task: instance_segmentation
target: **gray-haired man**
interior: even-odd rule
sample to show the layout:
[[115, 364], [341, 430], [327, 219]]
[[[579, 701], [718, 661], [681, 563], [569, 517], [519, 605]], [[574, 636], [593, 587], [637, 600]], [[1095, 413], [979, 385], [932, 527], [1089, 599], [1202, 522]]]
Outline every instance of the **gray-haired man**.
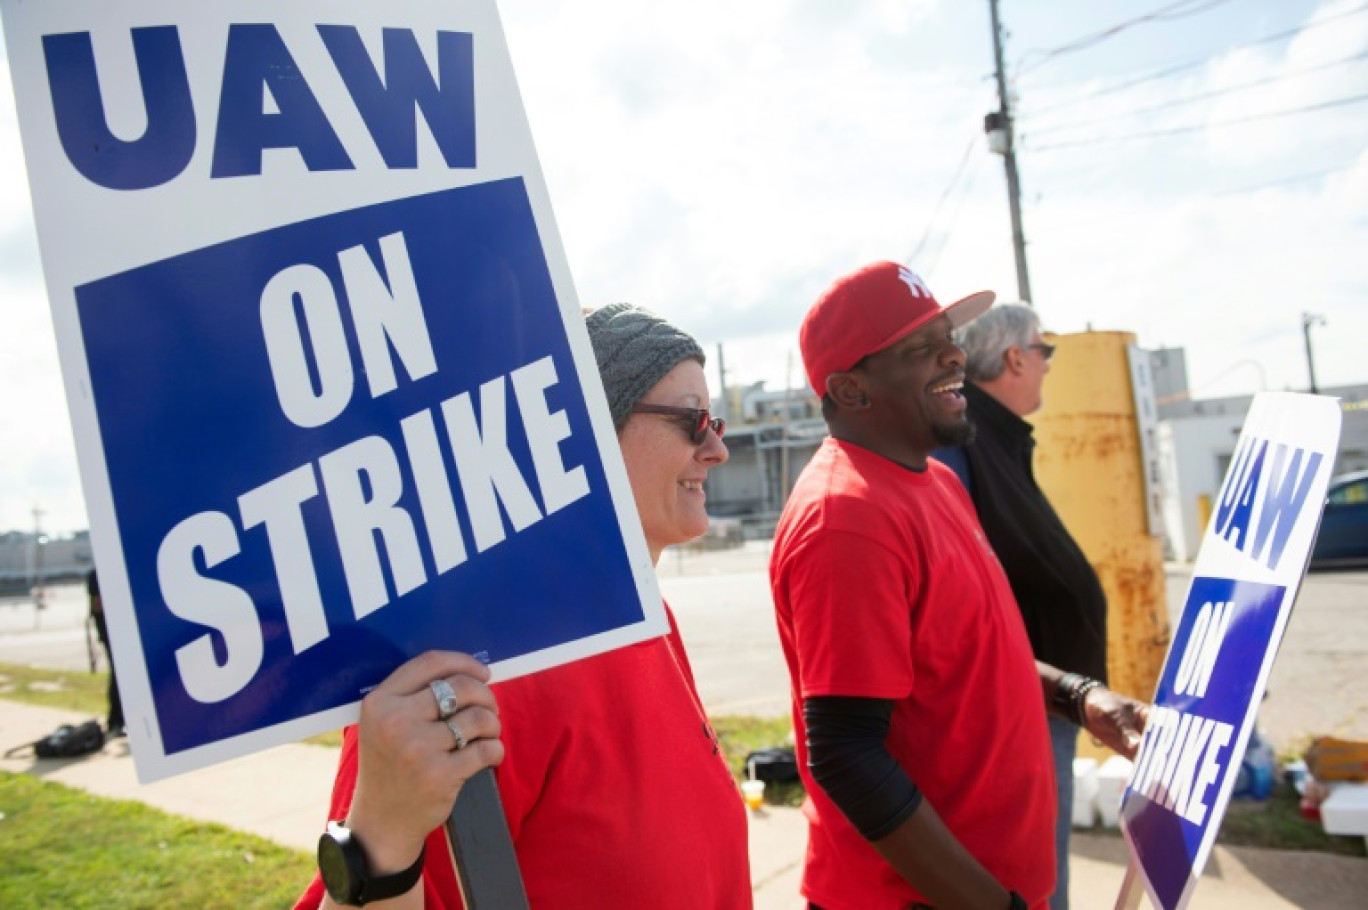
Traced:
[[[1020, 304], [999, 304], [960, 331], [956, 338], [966, 355], [968, 414], [978, 431], [975, 440], [962, 448], [937, 450], [931, 454], [953, 468], [968, 491], [985, 532], [1002, 565], [1021, 610], [1036, 659], [1082, 677], [1106, 681], [1106, 598], [1095, 572], [1037, 484], [1033, 472], [1034, 428], [1023, 418], [1041, 408], [1043, 383], [1055, 348], [1043, 340], [1036, 312]], [[1060, 806], [1057, 819], [1057, 882], [1051, 910], [1068, 910], [1068, 844], [1072, 814], [1073, 769], [1078, 727], [1052, 715], [1049, 720]]]

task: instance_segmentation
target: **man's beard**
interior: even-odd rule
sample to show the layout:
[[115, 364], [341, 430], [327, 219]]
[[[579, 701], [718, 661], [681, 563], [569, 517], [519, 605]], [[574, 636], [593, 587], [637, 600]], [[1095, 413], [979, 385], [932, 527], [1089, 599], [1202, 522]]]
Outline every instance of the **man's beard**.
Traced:
[[932, 427], [933, 435], [938, 445], [945, 447], [954, 447], [966, 445], [973, 441], [976, 435], [976, 426], [965, 418], [953, 424], [946, 424], [934, 423]]

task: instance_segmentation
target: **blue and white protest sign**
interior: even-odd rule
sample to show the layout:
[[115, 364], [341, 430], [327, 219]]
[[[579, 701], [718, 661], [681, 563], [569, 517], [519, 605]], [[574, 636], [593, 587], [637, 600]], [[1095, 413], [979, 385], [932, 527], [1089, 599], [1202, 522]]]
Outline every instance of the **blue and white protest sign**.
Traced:
[[501, 680], [663, 634], [668, 628], [493, 0], [352, 2], [0, 0], [46, 278], [138, 776], [148, 781], [338, 726], [355, 718], [359, 698], [405, 659], [430, 648], [467, 650], [490, 663]]
[[1265, 393], [1254, 397], [1194, 567], [1193, 580], [1159, 680], [1155, 700], [1122, 805], [1121, 827], [1155, 907], [1177, 910], [1187, 905], [1215, 840], [1313, 544], [1338, 446], [1342, 413], [1335, 398], [1288, 393]]

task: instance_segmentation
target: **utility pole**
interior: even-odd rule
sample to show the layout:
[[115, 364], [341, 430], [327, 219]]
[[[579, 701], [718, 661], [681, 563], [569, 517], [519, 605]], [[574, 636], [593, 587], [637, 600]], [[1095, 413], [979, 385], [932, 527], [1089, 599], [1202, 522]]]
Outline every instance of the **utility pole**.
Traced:
[[729, 402], [727, 388], [727, 379], [723, 351], [723, 343], [717, 342], [717, 361], [719, 380], [719, 401], [713, 403], [713, 414], [729, 421], [733, 418], [729, 411]]
[[789, 432], [791, 401], [791, 381], [792, 351], [788, 350], [786, 354], [785, 389], [783, 408], [781, 440], [781, 463], [780, 506], [781, 510], [786, 504], [790, 490], [790, 441]]
[[47, 541], [42, 529], [41, 521], [44, 511], [35, 505], [32, 511], [34, 521], [32, 583], [31, 592], [34, 598], [35, 614], [35, 628], [39, 624], [42, 611], [46, 608], [44, 580], [43, 551]]
[[1007, 181], [1019, 299], [1029, 305], [1032, 299], [1027, 266], [1024, 234], [1021, 215], [1019, 179], [1015, 154], [1014, 127], [1003, 58], [1002, 33], [997, 0], [989, 0], [993, 38], [996, 75], [1000, 107], [998, 111], [987, 115], [985, 125], [991, 150], [1003, 156]]
[[1322, 316], [1303, 311], [1302, 316], [1302, 324], [1305, 348], [1310, 384], [1310, 393], [1318, 394], [1317, 380], [1315, 372], [1310, 330], [1313, 325], [1325, 325], [1327, 320]]

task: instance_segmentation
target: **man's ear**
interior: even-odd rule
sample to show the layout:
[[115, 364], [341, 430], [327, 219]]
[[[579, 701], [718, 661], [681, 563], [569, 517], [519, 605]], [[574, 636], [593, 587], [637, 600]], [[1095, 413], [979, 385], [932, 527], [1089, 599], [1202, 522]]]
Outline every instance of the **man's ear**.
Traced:
[[826, 393], [841, 408], [849, 410], [864, 410], [870, 406], [870, 400], [862, 378], [855, 372], [837, 372], [829, 375], [826, 382]]
[[1019, 375], [1024, 371], [1025, 366], [1024, 353], [1022, 349], [1016, 346], [1010, 346], [1003, 354], [1005, 368], [1011, 373]]

